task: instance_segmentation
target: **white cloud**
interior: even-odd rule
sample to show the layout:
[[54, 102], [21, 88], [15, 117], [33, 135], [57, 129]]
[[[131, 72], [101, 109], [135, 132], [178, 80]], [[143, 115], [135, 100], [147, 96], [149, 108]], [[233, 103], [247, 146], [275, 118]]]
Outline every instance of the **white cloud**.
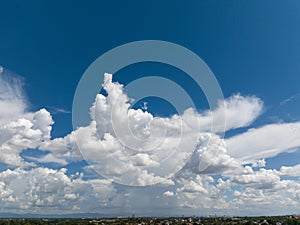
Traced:
[[25, 157], [23, 156], [25, 159], [36, 162], [43, 163], [56, 163], [62, 165], [66, 165], [68, 164], [66, 160], [64, 158], [60, 158], [56, 157], [52, 154], [51, 153], [44, 156], [40, 157], [25, 156]]
[[299, 176], [300, 178], [300, 164], [293, 166], [288, 167], [290, 166], [283, 166], [280, 168], [279, 175], [282, 176]]
[[232, 137], [226, 140], [228, 154], [233, 157], [245, 161], [254, 161], [258, 159], [265, 158], [273, 157], [283, 152], [291, 151], [296, 148], [300, 146], [300, 125], [299, 121], [294, 123], [269, 124], [259, 128], [255, 128], [251, 129], [246, 132]]
[[162, 194], [165, 196], [170, 197], [174, 196], [174, 192], [170, 191], [167, 191]]
[[265, 159], [258, 159], [258, 160], [253, 162], [251, 166], [254, 168], [257, 167], [265, 167], [266, 166], [266, 162]]
[[290, 103], [290, 102], [295, 100], [300, 97], [300, 93], [296, 93], [298, 94], [295, 94], [287, 98], [280, 102], [280, 106], [286, 105], [286, 104]]
[[200, 184], [202, 183], [198, 183], [192, 180], [188, 182], [182, 187], [177, 190], [179, 192], [196, 193], [203, 193], [208, 194], [208, 191]]
[[277, 188], [276, 186], [280, 185], [281, 188], [280, 176], [275, 172], [277, 171], [273, 170], [260, 169], [259, 171], [248, 174], [242, 174], [234, 176], [231, 177], [232, 182], [238, 183], [243, 185], [247, 187], [253, 187], [259, 189], [273, 189]]
[[69, 110], [63, 108], [51, 107], [52, 106], [48, 107], [47, 108], [52, 115], [55, 114], [69, 114], [73, 113]]
[[226, 123], [226, 130], [234, 129], [236, 128], [245, 127], [249, 125], [262, 113], [263, 107], [263, 103], [260, 99], [255, 96], [243, 96], [239, 94], [236, 94], [227, 99], [223, 102], [219, 102], [219, 107], [216, 111], [212, 113], [214, 121], [218, 124], [224, 123], [224, 117], [221, 116], [224, 110], [226, 115], [225, 119]]
[[[138, 213], [143, 213], [146, 209], [158, 213], [182, 212], [196, 213], [200, 210], [204, 213], [240, 214], [262, 212], [261, 210], [275, 211], [276, 203], [283, 204], [287, 213], [299, 208], [300, 184], [298, 180], [288, 180], [290, 176], [300, 176], [299, 165], [288, 167], [283, 165], [280, 170], [268, 170], [264, 168], [267, 161], [263, 159], [300, 146], [299, 123], [273, 124], [250, 130], [244, 133], [225, 140], [210, 131], [212, 114], [216, 125], [215, 132], [222, 132], [223, 113], [226, 109], [227, 121], [227, 130], [248, 126], [259, 116], [263, 108], [262, 101], [254, 96], [235, 95], [219, 103], [219, 107], [214, 111], [197, 112], [193, 109], [187, 109], [183, 114], [164, 118], [155, 116], [148, 112], [130, 109], [130, 99], [123, 90], [123, 86], [112, 81], [112, 76], [107, 74], [105, 78], [104, 88], [109, 95], [97, 95], [95, 102], [91, 109], [91, 123], [85, 127], [81, 127], [64, 137], [51, 140], [51, 132], [53, 121], [49, 112], [44, 109], [34, 113], [25, 113], [25, 107], [19, 107], [19, 101], [10, 101], [10, 96], [3, 99], [21, 110], [9, 120], [5, 111], [0, 111], [1, 120], [0, 127], [0, 162], [19, 167], [13, 170], [0, 171], [0, 204], [2, 208], [23, 212], [44, 213], [46, 208], [48, 213], [89, 212], [120, 213], [120, 211], [131, 214], [134, 210]], [[85, 169], [93, 168], [108, 179], [93, 178], [85, 181], [83, 173], [68, 177], [66, 169], [57, 170], [46, 168], [21, 169], [27, 166], [37, 166], [25, 162], [19, 153], [28, 148], [35, 148], [51, 152], [43, 157], [26, 157], [32, 161], [42, 163], [54, 162], [64, 166], [70, 159], [82, 160], [79, 149], [90, 163]], [[144, 186], [159, 183], [159, 185], [140, 188], [116, 185], [113, 181], [131, 185]], [[251, 162], [252, 166], [243, 166], [244, 162]], [[182, 170], [174, 176], [173, 175], [184, 166]], [[215, 173], [220, 177], [214, 178]], [[257, 166], [259, 171], [253, 170]]]
[[10, 166], [22, 166], [22, 167], [35, 165], [32, 163], [26, 163], [20, 156], [20, 152], [28, 148], [37, 148], [45, 141], [49, 140], [53, 122], [51, 115], [44, 108], [34, 113], [30, 112], [27, 112], [27, 103], [22, 88], [22, 79], [16, 75], [4, 69], [0, 73], [0, 162], [7, 164]]
[[[215, 173], [238, 167], [234, 159], [227, 155], [225, 147], [221, 144], [222, 140], [215, 135], [207, 134], [211, 127], [212, 115], [216, 125], [216, 131], [221, 133], [224, 122], [224, 109], [227, 116], [227, 130], [249, 125], [261, 112], [263, 106], [261, 100], [252, 96], [244, 97], [240, 95], [235, 95], [223, 102], [219, 102], [219, 107], [213, 112], [207, 111], [201, 114], [192, 109], [187, 109], [181, 116], [175, 115], [171, 117], [155, 117], [151, 114], [140, 109], [130, 109], [130, 100], [123, 89], [123, 85], [112, 82], [112, 74], [105, 74], [103, 87], [108, 96], [98, 94], [93, 105], [90, 110], [91, 114], [91, 122], [89, 126], [79, 128], [66, 137], [52, 140], [43, 144], [42, 149], [53, 150], [53, 154], [67, 154], [72, 149], [76, 149], [76, 145], [86, 158], [103, 176], [111, 178], [118, 182], [135, 185], [150, 184], [148, 180], [157, 181], [167, 179], [183, 167], [196, 150], [195, 145], [200, 141], [201, 147], [195, 156], [199, 160], [195, 163], [201, 164], [201, 172], [211, 165], [206, 172]], [[201, 138], [208, 139], [201, 142]], [[149, 176], [157, 178], [151, 180]]]
[[[182, 116], [187, 124], [192, 128], [197, 131], [219, 133], [233, 129], [247, 126], [251, 124], [262, 112], [263, 108], [263, 103], [260, 99], [255, 96], [243, 96], [239, 94], [236, 94], [227, 99], [218, 103], [218, 107], [213, 111], [209, 110], [199, 113], [194, 110], [190, 109], [186, 110]], [[226, 126], [223, 125], [226, 124]], [[214, 127], [211, 126], [214, 125]]]
[[46, 140], [50, 139], [51, 134], [52, 126], [54, 122], [52, 119], [52, 117], [49, 112], [45, 109], [41, 109], [34, 114], [32, 119], [33, 125], [33, 129], [41, 131], [43, 136], [45, 139]]
[[[0, 202], [1, 206], [8, 210], [11, 209], [19, 209], [19, 212], [45, 213], [44, 209], [47, 208], [47, 213], [74, 213], [77, 211], [82, 212], [82, 210], [88, 213], [89, 207], [95, 208], [98, 205], [104, 205], [109, 203], [109, 199], [115, 195], [116, 191], [112, 184], [104, 180], [98, 180], [84, 181], [80, 175], [75, 180], [66, 175], [66, 169], [56, 170], [45, 168], [35, 168], [28, 171], [17, 169], [13, 171], [7, 170], [0, 173]], [[76, 210], [74, 212], [74, 206], [76, 206]]]
[[24, 161], [19, 154], [24, 150], [30, 148], [38, 148], [42, 142], [49, 140], [50, 136], [51, 126], [53, 123], [52, 119], [49, 113], [44, 109], [42, 109], [33, 114], [27, 119], [23, 118], [1, 125], [0, 126], [0, 162], [13, 166], [25, 166], [30, 164], [24, 162]]
[[26, 112], [27, 104], [26, 105], [26, 100], [23, 93], [22, 86], [22, 79], [19, 77], [8, 71], [4, 69], [3, 68], [1, 72], [0, 70], [0, 125], [9, 121], [23, 117]]
[[213, 134], [206, 134], [199, 138], [198, 142], [193, 155], [189, 161], [184, 167], [184, 171], [190, 171], [196, 174], [220, 174], [228, 172], [238, 171], [241, 169], [241, 165], [233, 158], [228, 155], [226, 149], [225, 141], [218, 136]]

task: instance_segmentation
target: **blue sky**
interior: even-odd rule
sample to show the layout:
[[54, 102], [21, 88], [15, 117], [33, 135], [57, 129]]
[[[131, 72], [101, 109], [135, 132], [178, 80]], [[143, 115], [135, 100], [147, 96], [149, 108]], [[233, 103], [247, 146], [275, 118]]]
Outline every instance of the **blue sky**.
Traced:
[[[297, 26], [299, 19], [297, 1], [291, 1], [285, 4], [275, 1], [268, 1], [253, 3], [242, 2], [208, 1], [195, 2], [188, 4], [177, 2], [153, 3], [148, 2], [120, 3], [99, 3], [92, 1], [87, 4], [76, 2], [53, 3], [47, 2], [26, 4], [19, 1], [13, 1], [8, 3], [2, 3], [5, 10], [1, 14], [1, 62], [3, 66], [22, 75], [26, 78], [26, 91], [34, 107], [39, 107], [47, 105], [55, 107], [64, 107], [71, 111], [73, 94], [80, 78], [87, 67], [99, 56], [108, 50], [119, 45], [136, 40], [153, 39], [164, 40], [177, 43], [189, 48], [200, 56], [210, 67], [216, 75], [226, 97], [237, 92], [260, 95], [271, 106], [275, 105], [287, 98], [299, 92], [297, 85], [299, 68], [298, 59], [300, 53], [299, 48], [299, 38], [300, 32]], [[51, 91], [54, 84], [56, 92]]]
[[[47, 176], [51, 181], [52, 172], [63, 180], [70, 179], [62, 189], [68, 189], [63, 197], [53, 192], [51, 204], [45, 200], [46, 192], [40, 193], [40, 201], [18, 197], [20, 190], [14, 189], [13, 175], [5, 174], [0, 175], [0, 185], [3, 180], [2, 193], [12, 193], [0, 197], [0, 212], [31, 212], [44, 214], [56, 212], [87, 212], [99, 210], [94, 204], [84, 208], [85, 202], [77, 200], [78, 195], [87, 201], [99, 196], [98, 203], [103, 206], [103, 212], [110, 214], [143, 214], [142, 210], [148, 214], [155, 215], [162, 211], [166, 214], [181, 212], [206, 215], [211, 213], [230, 214], [286, 214], [299, 212], [300, 206], [298, 198], [300, 189], [299, 176], [299, 146], [296, 138], [300, 139], [299, 125], [300, 117], [300, 91], [299, 86], [300, 60], [300, 1], [191, 1], [187, 3], [182, 1], [106, 1], [28, 1], [14, 0], [0, 2], [0, 65], [6, 70], [0, 81], [12, 87], [6, 90], [3, 84], [1, 94], [10, 93], [3, 103], [2, 107], [9, 105], [12, 111], [7, 115], [6, 110], [0, 110], [1, 134], [0, 144], [3, 155], [8, 154], [11, 160], [0, 159], [0, 170], [2, 174], [9, 168], [31, 185], [31, 177]], [[228, 147], [226, 155], [220, 162], [230, 161], [231, 175], [226, 175], [227, 171], [210, 168], [216, 173], [200, 172], [185, 180], [179, 177], [174, 186], [155, 186], [145, 190], [110, 184], [89, 169], [79, 156], [69, 151], [75, 151], [71, 141], [72, 121], [72, 102], [77, 85], [85, 71], [93, 61], [109, 50], [126, 43], [141, 40], [161, 40], [175, 43], [189, 49], [201, 57], [213, 72], [219, 83], [226, 102], [237, 106], [237, 110], [232, 105], [232, 111], [239, 111], [246, 116], [239, 125], [232, 121], [232, 128], [226, 131], [225, 140]], [[198, 112], [205, 112], [208, 108], [208, 104], [203, 93], [195, 83], [183, 72], [171, 66], [150, 62], [131, 65], [119, 71], [113, 76], [113, 80], [125, 85], [143, 76], [155, 75], [171, 79], [181, 85], [196, 103]], [[22, 118], [31, 121], [33, 132], [39, 132], [44, 143], [49, 141], [48, 149], [40, 144], [25, 144], [21, 149], [8, 151], [4, 145], [12, 133], [5, 124]], [[148, 111], [151, 115], [161, 118], [173, 115], [176, 111], [165, 101], [152, 98], [147, 98], [137, 104], [135, 108], [141, 108], [144, 100], [148, 102]], [[219, 197], [221, 207], [217, 209], [210, 200], [205, 206], [194, 207], [200, 199], [206, 198], [216, 192], [221, 195], [221, 186], [229, 183], [231, 194]], [[265, 211], [258, 211], [263, 207], [260, 200], [280, 199], [291, 197], [289, 204], [293, 207], [285, 209], [265, 207]], [[264, 160], [266, 164], [259, 173], [249, 172], [246, 166], [256, 164], [255, 160]], [[138, 199], [145, 194], [150, 198], [154, 196], [158, 200], [140, 207]], [[258, 158], [243, 155], [240, 151], [249, 151], [249, 143], [253, 144], [253, 149], [257, 149]], [[92, 193], [85, 193], [80, 188], [74, 190], [72, 176], [79, 176], [77, 183], [80, 187], [90, 188]], [[255, 128], [262, 140], [246, 136], [249, 128]], [[236, 177], [238, 169], [232, 170], [232, 164], [245, 168], [242, 172], [244, 180], [240, 180]], [[10, 76], [22, 78], [23, 87], [7, 80]], [[285, 194], [273, 196], [268, 192], [282, 188], [288, 189]], [[294, 174], [291, 183], [283, 181], [282, 177]], [[255, 193], [256, 198], [247, 205], [242, 203]], [[15, 155], [20, 156], [20, 162], [10, 165]], [[56, 198], [64, 198], [66, 202], [59, 206]], [[15, 134], [17, 138], [28, 138], [28, 134]], [[162, 209], [158, 208], [162, 200], [167, 203]], [[50, 141], [60, 137], [60, 145]], [[283, 166], [290, 167], [289, 173], [280, 168]], [[259, 153], [272, 149], [277, 153]], [[261, 181], [269, 178], [271, 183], [265, 184]], [[21, 96], [14, 94], [13, 90], [22, 92]], [[208, 186], [212, 183], [219, 183], [218, 187]], [[28, 205], [22, 204], [25, 200], [33, 203]], [[35, 157], [48, 156], [40, 161]], [[22, 161], [29, 162], [36, 164], [24, 165]], [[56, 123], [51, 123], [49, 112]], [[33, 118], [39, 112], [40, 120]], [[285, 129], [295, 129], [289, 134]], [[44, 212], [38, 207], [44, 204]], [[218, 182], [216, 177], [220, 177], [224, 180]], [[50, 136], [47, 126], [52, 128]], [[113, 82], [112, 89], [118, 89]], [[39, 111], [42, 107], [48, 111]], [[68, 149], [68, 153], [59, 148]], [[253, 166], [253, 171], [260, 170]], [[193, 191], [186, 191], [193, 186]], [[60, 169], [68, 168], [67, 172]], [[277, 134], [271, 132], [277, 129]], [[76, 172], [83, 173], [81, 177]], [[210, 183], [211, 178], [216, 180]], [[106, 174], [110, 178], [116, 178]]]

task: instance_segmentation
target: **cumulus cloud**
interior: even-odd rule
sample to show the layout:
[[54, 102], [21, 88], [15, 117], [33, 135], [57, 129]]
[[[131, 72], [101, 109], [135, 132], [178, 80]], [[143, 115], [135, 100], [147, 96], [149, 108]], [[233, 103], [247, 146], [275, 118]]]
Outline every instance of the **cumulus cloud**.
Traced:
[[41, 109], [41, 110], [34, 113], [28, 119], [22, 118], [15, 121], [9, 122], [3, 125], [0, 125], [0, 150], [1, 154], [0, 158], [0, 162], [13, 166], [25, 166], [27, 165], [21, 157], [20, 155], [21, 151], [30, 148], [38, 148], [42, 142], [49, 140], [50, 136], [51, 126], [53, 123], [51, 116], [45, 109]]
[[258, 160], [253, 162], [251, 166], [254, 168], [257, 167], [265, 167], [266, 166], [266, 162], [265, 159], [258, 159]]
[[[213, 111], [207, 111], [200, 113], [191, 108], [184, 111], [182, 115], [176, 115], [169, 117], [155, 117], [150, 112], [130, 108], [130, 99], [124, 91], [122, 85], [112, 81], [112, 74], [105, 74], [103, 88], [108, 95], [98, 94], [93, 105], [90, 110], [91, 122], [89, 126], [79, 128], [66, 137], [52, 140], [43, 144], [42, 149], [52, 149], [55, 154], [59, 153], [65, 154], [77, 146], [84, 156], [101, 174], [118, 182], [134, 185], [149, 184], [149, 180], [158, 181], [170, 178], [187, 163], [193, 154], [197, 159], [192, 167], [198, 163], [198, 170], [205, 170], [208, 166], [211, 173], [223, 171], [230, 168], [238, 167], [237, 163], [231, 157], [227, 155], [225, 146], [220, 147], [222, 140], [217, 135], [206, 133], [211, 131], [212, 119], [216, 122], [214, 131], [222, 132], [224, 121], [224, 111], [227, 116], [227, 129], [232, 129], [249, 125], [261, 112], [263, 107], [261, 100], [253, 96], [244, 97], [240, 95], [235, 95], [219, 103], [219, 107]], [[207, 147], [208, 143], [212, 146]]]
[[[106, 213], [118, 212], [131, 213], [133, 209], [142, 213], [146, 206], [155, 209], [171, 208], [176, 212], [199, 212], [199, 208], [205, 213], [225, 212], [234, 214], [264, 209], [273, 210], [276, 201], [284, 205], [289, 212], [293, 212], [293, 208], [299, 208], [300, 184], [298, 180], [286, 178], [300, 176], [299, 165], [287, 167], [283, 166], [278, 170], [265, 169], [266, 159], [285, 151], [290, 151], [300, 146], [299, 122], [292, 123], [272, 124], [249, 130], [243, 133], [224, 140], [220, 135], [224, 129], [223, 113], [226, 113], [226, 130], [249, 126], [263, 111], [263, 103], [258, 97], [250, 96], [234, 95], [222, 101], [216, 109], [198, 112], [194, 109], [188, 109], [181, 114], [168, 117], [157, 117], [143, 109], [132, 109], [130, 105], [131, 101], [125, 92], [122, 85], [112, 81], [112, 75], [106, 73], [103, 87], [107, 95], [98, 94], [90, 110], [91, 121], [88, 126], [78, 128], [64, 137], [52, 139], [51, 132], [54, 121], [48, 111], [44, 109], [34, 112], [26, 112], [26, 105], [19, 88], [13, 88], [14, 83], [0, 83], [0, 87], [8, 91], [0, 101], [0, 105], [6, 103], [16, 107], [16, 112], [10, 119], [8, 113], [0, 107], [0, 162], [15, 168], [0, 172], [0, 205], [6, 209], [14, 209], [39, 213], [46, 208], [49, 213], [60, 212], [96, 212], [100, 209]], [[90, 180], [84, 179], [84, 174], [67, 175], [67, 169], [56, 170], [48, 168], [39, 168], [35, 164], [56, 163], [63, 167], [72, 160], [82, 160], [82, 155], [89, 163], [85, 170], [94, 170], [108, 179], [94, 177]], [[20, 156], [21, 151], [30, 148], [48, 151], [43, 157], [29, 156]], [[111, 181], [135, 186], [148, 186], [142, 188], [121, 186]], [[213, 118], [215, 127], [211, 129]], [[250, 166], [244, 164], [249, 162]]]
[[214, 134], [207, 133], [207, 134], [201, 136], [198, 141], [194, 152], [191, 158], [188, 162], [183, 169], [184, 172], [188, 171], [192, 172], [196, 174], [222, 174], [228, 172], [239, 171], [241, 168], [241, 164], [227, 154], [226, 146], [225, 141], [218, 136]]
[[34, 164], [25, 162], [19, 154], [24, 150], [30, 148], [37, 148], [45, 141], [50, 139], [53, 120], [48, 110], [42, 109], [34, 113], [27, 111], [27, 102], [22, 87], [22, 79], [13, 73], [7, 70], [2, 68], [0, 72], [0, 162], [13, 167], [16, 166], [22, 166], [22, 167], [35, 165]]
[[[300, 185], [299, 181], [293, 180], [281, 180], [279, 173], [284, 173], [276, 170], [264, 170], [247, 172], [244, 176], [227, 177], [214, 179], [212, 176], [202, 175], [194, 175], [178, 177], [174, 188], [169, 186], [163, 187], [159, 186], [139, 188], [129, 187], [123, 186], [121, 189], [109, 180], [96, 178], [91, 180], [83, 180], [83, 174], [66, 175], [66, 169], [57, 170], [45, 168], [34, 168], [30, 170], [19, 169], [0, 172], [0, 199], [1, 207], [11, 210], [16, 209], [20, 212], [45, 213], [45, 208], [50, 213], [100, 212], [107, 213], [127, 213], [128, 216], [133, 212], [144, 215], [146, 209], [155, 211], [157, 208], [162, 211], [156, 211], [159, 216], [164, 212], [165, 208], [172, 209], [173, 213], [181, 213], [185, 210], [190, 213], [194, 213], [200, 210], [205, 213], [253, 214], [265, 210], [267, 212], [279, 210], [275, 206], [279, 204], [284, 206], [284, 212], [293, 212], [300, 207], [300, 202], [297, 200], [300, 196]], [[168, 210], [166, 215], [171, 215]], [[228, 198], [229, 194], [234, 197]], [[159, 192], [163, 198], [160, 199]]]
[[92, 204], [94, 208], [98, 204], [108, 204], [110, 198], [115, 195], [116, 191], [112, 184], [104, 180], [99, 179], [88, 181], [84, 181], [81, 174], [75, 179], [71, 178], [66, 175], [66, 169], [55, 170], [46, 168], [36, 168], [26, 171], [21, 169], [11, 170], [7, 170], [0, 173], [0, 200], [1, 206], [7, 209], [15, 208], [21, 211], [27, 211], [29, 208], [31, 213], [44, 213], [45, 206], [48, 213], [61, 213], [81, 211], [81, 209], [88, 210], [87, 205]]
[[234, 182], [240, 184], [247, 187], [248, 186], [253, 187], [259, 189], [272, 189], [276, 188], [276, 186], [280, 185], [280, 176], [275, 172], [277, 171], [273, 170], [260, 169], [259, 171], [246, 174], [243, 174], [231, 177], [232, 182]]
[[280, 168], [279, 175], [282, 176], [296, 176], [300, 177], [300, 164], [292, 166], [283, 166]]

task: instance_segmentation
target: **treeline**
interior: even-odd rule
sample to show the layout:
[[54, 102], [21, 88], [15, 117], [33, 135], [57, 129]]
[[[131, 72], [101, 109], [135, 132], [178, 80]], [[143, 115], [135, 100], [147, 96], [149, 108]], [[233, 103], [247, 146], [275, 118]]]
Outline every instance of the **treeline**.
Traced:
[[136, 225], [140, 224], [145, 225], [154, 225], [158, 224], [163, 225], [233, 225], [231, 224], [238, 225], [279, 225], [300, 225], [300, 218], [295, 217], [291, 216], [277, 216], [275, 217], [203, 217], [181, 218], [177, 217], [163, 218], [144, 218], [140, 217], [134, 218], [111, 218], [103, 219], [105, 218], [74, 219], [66, 219], [62, 218], [58, 219], [0, 219], [0, 225], [76, 225], [85, 225], [89, 224], [91, 225], [96, 224], [107, 225], [111, 224], [116, 225]]

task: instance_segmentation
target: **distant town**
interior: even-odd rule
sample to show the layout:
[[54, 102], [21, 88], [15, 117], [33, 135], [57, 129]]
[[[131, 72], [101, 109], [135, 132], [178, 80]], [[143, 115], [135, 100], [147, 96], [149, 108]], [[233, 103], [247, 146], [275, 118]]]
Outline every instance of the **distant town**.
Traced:
[[259, 217], [231, 217], [227, 216], [219, 217], [212, 216], [208, 217], [165, 217], [161, 218], [157, 217], [137, 217], [107, 218], [83, 218], [79, 219], [65, 218], [13, 218], [15, 219], [7, 218], [0, 218], [0, 225], [57, 225], [88, 225], [86, 224], [94, 225], [92, 224], [106, 225], [110, 224], [117, 225], [171, 225], [229, 225], [233, 224], [238, 225], [251, 225], [255, 224], [260, 225], [300, 225], [300, 215], [288, 215], [286, 216], [275, 216], [267, 217], [263, 216]]

